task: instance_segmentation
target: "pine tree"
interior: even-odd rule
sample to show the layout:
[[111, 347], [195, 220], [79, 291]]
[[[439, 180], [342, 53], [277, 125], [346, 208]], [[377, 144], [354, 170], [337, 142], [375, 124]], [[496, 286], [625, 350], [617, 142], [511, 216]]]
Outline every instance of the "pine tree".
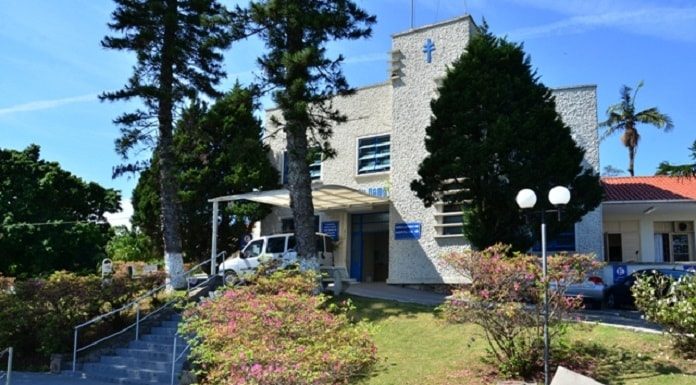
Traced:
[[[141, 99], [142, 107], [120, 116], [113, 121], [121, 127], [121, 137], [115, 141], [117, 152], [125, 158], [140, 145], [153, 146], [158, 159], [162, 225], [165, 265], [171, 285], [176, 288], [184, 287], [179, 204], [177, 200], [177, 186], [173, 170], [174, 160], [172, 135], [174, 115], [184, 102], [195, 97], [200, 93], [212, 96], [220, 95], [214, 88], [225, 75], [221, 67], [222, 57], [220, 50], [229, 46], [232, 40], [227, 10], [215, 0], [115, 0], [117, 7], [108, 26], [118, 35], [105, 37], [102, 41], [103, 48], [128, 51], [135, 54], [136, 60], [132, 76], [121, 90], [103, 93], [100, 99], [111, 101]], [[140, 165], [136, 163], [118, 168], [116, 173], [128, 171], [137, 171]]]
[[[232, 90], [209, 107], [200, 102], [192, 103], [177, 122], [174, 133], [175, 175], [179, 188], [177, 194], [181, 203], [182, 241], [183, 249], [187, 260], [201, 262], [210, 256], [210, 225], [212, 209], [206, 200], [215, 196], [229, 195], [276, 188], [279, 177], [277, 171], [270, 162], [270, 148], [260, 142], [261, 123], [254, 115], [257, 105], [255, 88], [242, 88], [238, 83]], [[133, 224], [154, 240], [161, 236], [160, 228], [159, 187], [157, 181], [157, 162], [153, 162], [151, 166], [142, 172], [133, 194]], [[222, 250], [235, 251], [241, 236], [249, 232], [248, 225], [263, 218], [270, 211], [267, 206], [252, 202], [237, 202], [221, 209], [218, 236]]]
[[262, 79], [266, 87], [273, 89], [273, 99], [282, 112], [282, 119], [274, 119], [275, 129], [282, 129], [287, 139], [288, 167], [288, 187], [295, 226], [298, 255], [305, 257], [316, 256], [316, 246], [314, 230], [314, 209], [311, 196], [311, 182], [308, 163], [310, 148], [320, 147], [325, 158], [335, 154], [328, 140], [332, 134], [332, 125], [345, 122], [346, 117], [333, 107], [331, 101], [336, 95], [347, 95], [352, 92], [341, 70], [342, 55], [334, 59], [327, 58], [325, 45], [330, 40], [365, 38], [371, 36], [371, 26], [377, 20], [349, 0], [267, 0], [252, 2], [246, 10], [239, 10], [241, 24], [248, 24], [251, 31], [257, 33], [269, 51], [258, 59], [263, 72]]
[[464, 234], [474, 247], [481, 249], [499, 242], [510, 244], [517, 250], [526, 250], [531, 247], [538, 220], [533, 220], [526, 226], [515, 201], [516, 193], [523, 188], [530, 188], [545, 195], [552, 186], [561, 185], [570, 187], [572, 198], [564, 213], [563, 223], [550, 228], [551, 234], [577, 221], [586, 213], [599, 205], [602, 195], [599, 179], [594, 171], [582, 167], [584, 152], [572, 139], [569, 127], [564, 124], [556, 111], [551, 91], [540, 82], [521, 46], [493, 36], [485, 26], [472, 38], [466, 51], [450, 68], [439, 90], [440, 96], [431, 102], [433, 117], [426, 131], [425, 144], [429, 154], [419, 166], [419, 179], [413, 181], [411, 187], [428, 207], [439, 200], [452, 204], [462, 204], [464, 214]]

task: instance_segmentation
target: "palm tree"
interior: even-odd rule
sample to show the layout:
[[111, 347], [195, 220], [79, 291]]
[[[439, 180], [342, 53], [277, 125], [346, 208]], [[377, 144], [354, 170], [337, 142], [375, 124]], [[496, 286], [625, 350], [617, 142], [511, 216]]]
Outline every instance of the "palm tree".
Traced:
[[[690, 164], [678, 165], [673, 165], [665, 161], [660, 163], [657, 170], [656, 175], [666, 175], [679, 177], [696, 178], [696, 163]], [[691, 152], [692, 150], [691, 158], [696, 162], [696, 139], [690, 148]]]
[[655, 106], [636, 113], [635, 102], [636, 96], [639, 90], [643, 85], [642, 80], [631, 94], [632, 88], [625, 85], [620, 89], [621, 102], [610, 106], [607, 111], [607, 120], [599, 125], [607, 128], [602, 137], [602, 140], [618, 131], [623, 131], [621, 138], [622, 143], [629, 149], [629, 163], [628, 172], [634, 177], [634, 162], [636, 151], [640, 138], [637, 128], [637, 123], [642, 123], [652, 125], [666, 132], [670, 131], [674, 127], [670, 117], [661, 113]]

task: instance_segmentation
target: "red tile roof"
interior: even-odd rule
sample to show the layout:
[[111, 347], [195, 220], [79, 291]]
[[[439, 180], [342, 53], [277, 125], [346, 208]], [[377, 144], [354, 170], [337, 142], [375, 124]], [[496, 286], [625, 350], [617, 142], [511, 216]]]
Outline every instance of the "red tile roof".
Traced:
[[681, 178], [665, 176], [641, 176], [637, 177], [607, 177], [601, 178], [605, 193], [604, 202], [617, 201], [648, 201], [671, 200], [696, 200], [696, 178]]

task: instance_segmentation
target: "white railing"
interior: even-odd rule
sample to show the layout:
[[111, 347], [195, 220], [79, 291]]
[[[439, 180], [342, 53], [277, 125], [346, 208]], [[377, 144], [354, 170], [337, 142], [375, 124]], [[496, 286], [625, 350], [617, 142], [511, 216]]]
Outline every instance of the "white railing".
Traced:
[[[140, 307], [142, 302], [165, 289], [167, 285], [164, 284], [149, 291], [143, 295], [119, 308], [98, 316], [88, 321], [74, 327], [74, 334], [72, 362], [72, 372], [76, 372], [77, 354], [85, 350], [95, 346], [102, 342], [122, 334], [131, 329], [135, 328], [135, 339], [139, 340], [140, 326], [142, 322], [178, 301], [180, 299], [174, 299], [160, 306], [143, 317], [141, 317]], [[136, 318], [135, 322], [122, 329], [91, 343], [81, 347], [78, 346], [78, 340], [79, 330], [85, 327], [100, 321], [117, 313], [135, 308]], [[204, 264], [213, 263], [212, 258], [193, 266], [181, 276], [186, 278], [187, 286], [186, 293], [189, 294], [191, 290], [199, 288], [215, 279], [216, 275], [209, 275], [207, 279], [191, 287], [190, 275]], [[215, 259], [226, 256], [226, 251], [218, 253]]]
[[0, 360], [7, 352], [8, 356], [7, 363], [7, 368], [6, 372], [0, 372], [0, 381], [4, 376], [5, 380], [5, 385], [10, 385], [11, 383], [12, 368], [13, 356], [13, 350], [12, 346], [0, 351]]
[[181, 359], [190, 347], [190, 344], [187, 343], [186, 346], [178, 356], [176, 355], [177, 347], [177, 343], [178, 333], [176, 333], [174, 337], [173, 344], [172, 355], [171, 374], [171, 378], [170, 385], [174, 385], [175, 381], [175, 366], [177, 362]]

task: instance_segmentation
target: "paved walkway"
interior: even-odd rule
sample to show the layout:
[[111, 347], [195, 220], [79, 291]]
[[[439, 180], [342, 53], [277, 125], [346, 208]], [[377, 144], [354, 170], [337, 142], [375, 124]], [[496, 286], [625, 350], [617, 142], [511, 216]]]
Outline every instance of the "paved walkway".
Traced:
[[[350, 285], [347, 291], [348, 294], [363, 297], [395, 301], [399, 302], [419, 304], [429, 306], [436, 306], [445, 302], [446, 295], [381, 283], [361, 283]], [[616, 310], [582, 310], [574, 315], [573, 319], [579, 320], [583, 322], [604, 324], [617, 327], [646, 332], [660, 332], [659, 326], [645, 321], [641, 317], [640, 313], [636, 311]]]
[[[13, 372], [12, 374], [11, 385], [114, 385], [108, 383], [80, 378], [67, 375], [56, 375], [48, 373]], [[4, 384], [4, 379], [2, 383]]]

